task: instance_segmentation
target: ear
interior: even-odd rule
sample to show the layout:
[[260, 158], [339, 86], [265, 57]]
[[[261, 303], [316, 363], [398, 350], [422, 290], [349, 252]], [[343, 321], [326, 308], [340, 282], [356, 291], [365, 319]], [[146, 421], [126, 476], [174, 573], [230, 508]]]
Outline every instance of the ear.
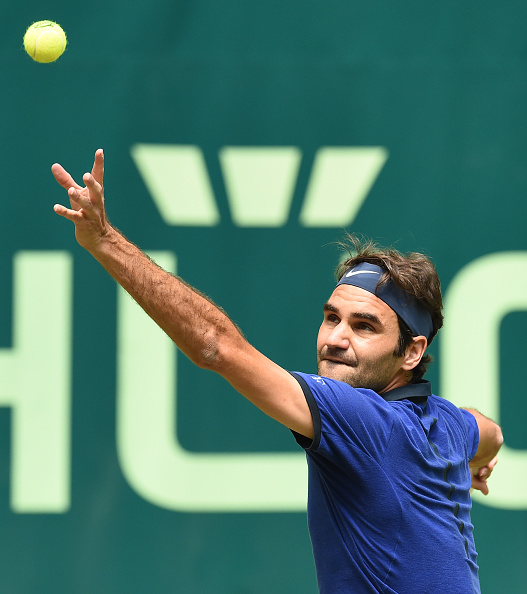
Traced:
[[403, 364], [401, 365], [402, 369], [406, 371], [410, 371], [418, 365], [425, 353], [427, 346], [428, 346], [426, 337], [422, 336], [413, 337], [413, 341], [408, 348], [404, 356]]

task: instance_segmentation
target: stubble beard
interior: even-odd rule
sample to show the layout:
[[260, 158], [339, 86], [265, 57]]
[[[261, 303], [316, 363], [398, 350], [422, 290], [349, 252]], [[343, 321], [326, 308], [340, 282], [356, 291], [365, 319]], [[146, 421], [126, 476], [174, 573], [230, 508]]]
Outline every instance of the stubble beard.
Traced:
[[393, 364], [395, 357], [392, 352], [373, 362], [372, 361], [350, 364], [338, 363], [319, 358], [318, 361], [318, 375], [343, 382], [348, 384], [354, 388], [363, 388], [372, 390], [379, 393], [386, 387], [393, 377]]

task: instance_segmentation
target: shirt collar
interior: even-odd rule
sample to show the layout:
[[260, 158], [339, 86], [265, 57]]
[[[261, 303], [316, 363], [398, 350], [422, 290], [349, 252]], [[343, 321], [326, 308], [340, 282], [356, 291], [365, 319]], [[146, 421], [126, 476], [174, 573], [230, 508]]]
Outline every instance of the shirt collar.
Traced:
[[380, 395], [385, 401], [395, 401], [405, 399], [410, 399], [416, 401], [424, 401], [432, 394], [430, 381], [424, 380], [420, 380], [419, 382], [405, 385], [391, 390]]

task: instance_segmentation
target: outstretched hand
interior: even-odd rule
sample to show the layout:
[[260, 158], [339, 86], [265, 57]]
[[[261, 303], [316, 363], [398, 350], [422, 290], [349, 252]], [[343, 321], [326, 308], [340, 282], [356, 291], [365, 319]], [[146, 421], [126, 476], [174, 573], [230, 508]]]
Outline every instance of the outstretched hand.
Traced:
[[72, 221], [75, 225], [75, 233], [78, 243], [83, 247], [89, 250], [95, 247], [107, 233], [109, 229], [109, 224], [107, 220], [104, 205], [104, 190], [103, 186], [104, 168], [104, 155], [102, 149], [98, 149], [95, 154], [94, 162], [91, 172], [83, 174], [84, 188], [76, 183], [72, 177], [60, 164], [56, 163], [51, 168], [53, 174], [58, 183], [67, 190], [71, 208], [66, 207], [59, 204], [54, 204], [54, 212]]
[[472, 476], [472, 489], [480, 490], [484, 495], [488, 495], [489, 491], [487, 481], [491, 474], [498, 460], [497, 455], [493, 459], [484, 466], [479, 468], [470, 468]]

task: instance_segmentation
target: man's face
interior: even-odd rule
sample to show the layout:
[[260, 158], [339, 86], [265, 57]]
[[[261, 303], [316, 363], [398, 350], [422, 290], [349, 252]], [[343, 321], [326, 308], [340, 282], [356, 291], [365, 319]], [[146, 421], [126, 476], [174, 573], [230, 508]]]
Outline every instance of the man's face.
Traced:
[[350, 285], [338, 285], [324, 307], [324, 318], [319, 331], [317, 342], [317, 358], [319, 375], [346, 382], [354, 387], [369, 388], [381, 393], [407, 383], [405, 373], [401, 366], [405, 357], [396, 357], [394, 353], [398, 344], [399, 328], [397, 316], [391, 308], [376, 296], [361, 288]]

